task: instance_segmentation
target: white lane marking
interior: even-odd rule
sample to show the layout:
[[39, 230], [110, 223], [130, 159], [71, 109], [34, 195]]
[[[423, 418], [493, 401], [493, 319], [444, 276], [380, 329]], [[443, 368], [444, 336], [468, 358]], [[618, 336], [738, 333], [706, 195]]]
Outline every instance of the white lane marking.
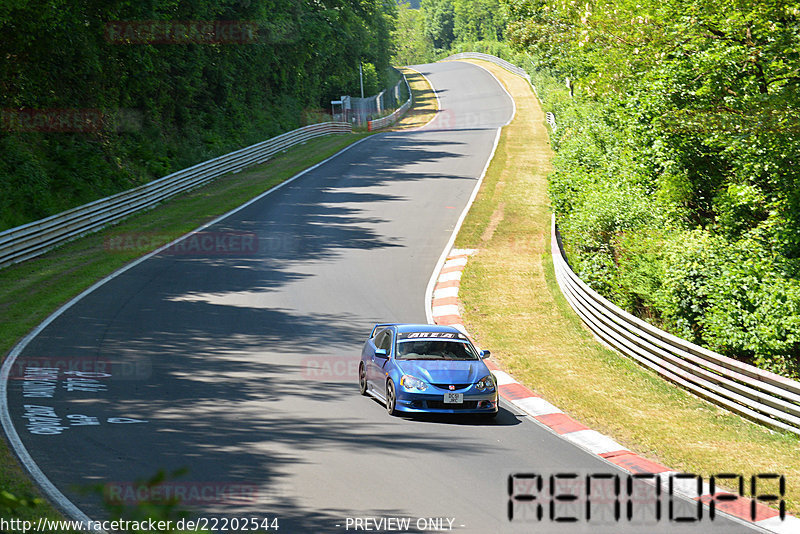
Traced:
[[514, 379], [507, 373], [503, 371], [495, 370], [497, 371], [492, 371], [496, 379], [497, 385], [500, 386], [514, 383], [518, 382]]
[[441, 306], [434, 306], [432, 310], [433, 316], [436, 317], [451, 315], [459, 315], [459, 309], [457, 305], [443, 305]]
[[800, 531], [800, 520], [796, 517], [787, 515], [784, 520], [781, 520], [779, 516], [776, 516], [768, 519], [757, 521], [754, 524], [777, 534], [795, 534]]
[[[424, 303], [428, 324], [434, 324], [432, 313], [432, 293], [438, 277], [453, 245], [460, 229], [477, 195], [486, 173], [496, 151], [499, 141], [502, 128], [497, 128], [495, 138], [492, 149], [479, 178], [465, 207], [455, 225], [450, 238], [443, 250], [439, 260], [433, 270], [425, 294], [425, 301]], [[460, 272], [457, 273], [460, 280]]]
[[[424, 304], [428, 324], [434, 324], [432, 313], [432, 296], [434, 287], [438, 276], [442, 269], [443, 265], [450, 254], [459, 231], [476, 197], [495, 154], [499, 141], [503, 126], [496, 128], [496, 133], [492, 149], [484, 167], [470, 197], [453, 230], [450, 238], [441, 255], [439, 260], [434, 268], [425, 293], [425, 300]], [[514, 109], [512, 116], [506, 123], [510, 123], [514, 116], [516, 111], [516, 105], [513, 98], [500, 83], [500, 86], [510, 98]], [[438, 103], [438, 93], [437, 95], [437, 105]], [[440, 104], [437, 108], [441, 109]]]
[[444, 265], [443, 268], [455, 267], [459, 266], [464, 267], [467, 263], [467, 257], [459, 257], [457, 258], [452, 258], [447, 260]]
[[[669, 491], [669, 483], [671, 478], [673, 485], [673, 489], [672, 494], [679, 495], [687, 498], [692, 499], [705, 495], [710, 495], [710, 485], [703, 480], [701, 484], [700, 492], [698, 494], [698, 478], [694, 475], [688, 474], [683, 474], [676, 471], [666, 471], [657, 474], [661, 480], [662, 489], [665, 493]], [[687, 478], [676, 478], [680, 475]]]
[[433, 294], [433, 299], [439, 299], [457, 297], [459, 289], [458, 287], [446, 287], [448, 288], [443, 288], [435, 290]]
[[441, 274], [438, 279], [439, 282], [443, 282], [456, 280], [460, 280], [462, 276], [462, 271], [452, 271], [454, 272], [445, 273]]
[[604, 453], [618, 451], [627, 449], [609, 437], [593, 430], [589, 429], [567, 433], [563, 435], [564, 438], [598, 455]]
[[560, 409], [544, 399], [540, 397], [527, 397], [527, 398], [510, 401], [515, 405], [533, 417], [537, 416], [559, 413], [563, 413]]
[[29, 343], [57, 318], [82, 299], [108, 282], [164, 250], [234, 214], [326, 163], [373, 136], [368, 136], [349, 145], [330, 157], [302, 171], [238, 207], [222, 215], [123, 267], [97, 282], [58, 309], [19, 342], [11, 351], [0, 369], [0, 421], [12, 448], [23, 465], [50, 500], [68, 516], [74, 520], [86, 523], [92, 521], [61, 492], [54, 485], [41, 470], [26, 449], [15, 428], [10, 415], [7, 396], [8, 392], [7, 385], [10, 374], [16, 359]]

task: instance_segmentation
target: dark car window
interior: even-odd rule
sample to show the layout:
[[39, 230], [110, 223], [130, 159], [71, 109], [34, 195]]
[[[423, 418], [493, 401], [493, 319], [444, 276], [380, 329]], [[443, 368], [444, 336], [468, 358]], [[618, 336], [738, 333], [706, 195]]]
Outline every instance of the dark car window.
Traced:
[[376, 337], [374, 342], [377, 349], [385, 349], [388, 355], [391, 344], [391, 329], [386, 329], [379, 333]]
[[476, 360], [480, 359], [479, 357], [470, 346], [463, 342], [432, 340], [415, 340], [413, 341], [401, 341], [398, 345], [397, 359], [414, 360]]

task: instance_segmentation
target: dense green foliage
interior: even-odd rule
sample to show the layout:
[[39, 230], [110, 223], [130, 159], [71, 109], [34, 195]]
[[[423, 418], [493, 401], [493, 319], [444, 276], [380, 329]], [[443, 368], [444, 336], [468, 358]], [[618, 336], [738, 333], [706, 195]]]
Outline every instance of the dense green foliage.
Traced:
[[489, 41], [496, 42], [503, 38], [507, 19], [506, 12], [500, 0], [421, 0], [419, 10], [415, 10], [406, 2], [401, 2], [395, 39], [397, 46], [396, 63], [408, 65], [429, 62], [445, 55], [452, 49], [467, 43]]
[[425, 21], [424, 14], [421, 10], [412, 8], [411, 4], [404, 2], [398, 5], [397, 23], [394, 34], [395, 52], [393, 59], [395, 65], [411, 65], [425, 63], [433, 60], [435, 54], [433, 42], [424, 32], [424, 25]]
[[[532, 56], [531, 72], [552, 81], [539, 89], [549, 110], [556, 112], [558, 128], [553, 137], [557, 154], [550, 192], [572, 264], [582, 278], [619, 304], [681, 336], [728, 355], [786, 375], [800, 376], [800, 124], [800, 6], [799, 2], [739, 0], [729, 3], [696, 0], [575, 2], [559, 0], [504, 0], [511, 20], [507, 34], [516, 48]], [[570, 98], [565, 83], [573, 88], [575, 98]]]
[[[6, 0], [0, 4], [0, 84], [0, 109], [3, 113], [0, 136], [0, 229], [14, 226], [140, 184], [195, 163], [297, 127], [329, 107], [330, 99], [359, 92], [358, 63], [364, 62], [371, 90], [377, 91], [389, 67], [396, 6], [393, 0], [196, 0], [188, 3], [171, 0], [136, 1]], [[57, 120], [52, 128], [29, 127], [21, 121], [31, 110]], [[195, 33], [200, 21], [218, 21], [212, 36]], [[73, 115], [88, 112], [92, 120], [87, 129]], [[153, 26], [171, 28], [171, 33], [145, 33]]]

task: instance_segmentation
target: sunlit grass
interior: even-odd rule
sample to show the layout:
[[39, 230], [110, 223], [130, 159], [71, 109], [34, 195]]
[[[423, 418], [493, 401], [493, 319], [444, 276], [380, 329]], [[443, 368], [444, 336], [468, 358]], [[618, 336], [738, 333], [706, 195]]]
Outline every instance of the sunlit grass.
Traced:
[[457, 239], [456, 247], [480, 249], [470, 258], [461, 281], [460, 296], [468, 329], [493, 355], [508, 373], [589, 427], [609, 435], [628, 448], [677, 470], [707, 476], [717, 473], [736, 473], [748, 478], [756, 473], [779, 473], [787, 476], [787, 508], [800, 514], [800, 442], [795, 435], [773, 431], [740, 418], [684, 391], [598, 343], [564, 300], [555, 281], [550, 252], [550, 212], [546, 185], [552, 155], [542, 109], [525, 81], [490, 63], [475, 61], [496, 74], [516, 100], [517, 114], [511, 124], [505, 127], [483, 185]]
[[430, 85], [423, 75], [413, 69], [406, 67], [399, 68], [405, 75], [411, 88], [414, 103], [412, 108], [390, 129], [395, 130], [402, 130], [422, 127], [433, 119], [438, 110], [437, 98]]

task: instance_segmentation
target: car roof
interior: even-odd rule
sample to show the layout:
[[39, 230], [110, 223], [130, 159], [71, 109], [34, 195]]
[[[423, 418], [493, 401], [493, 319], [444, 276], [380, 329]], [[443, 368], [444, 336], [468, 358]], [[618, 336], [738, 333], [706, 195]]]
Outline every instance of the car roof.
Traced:
[[399, 333], [416, 332], [452, 332], [459, 333], [459, 330], [451, 326], [445, 325], [415, 324], [397, 324], [397, 330]]
[[457, 329], [451, 326], [443, 325], [419, 324], [409, 323], [379, 323], [374, 326], [372, 333], [373, 337], [380, 330], [389, 327], [395, 327], [398, 333], [410, 333], [414, 332], [427, 333], [458, 333], [463, 334]]

